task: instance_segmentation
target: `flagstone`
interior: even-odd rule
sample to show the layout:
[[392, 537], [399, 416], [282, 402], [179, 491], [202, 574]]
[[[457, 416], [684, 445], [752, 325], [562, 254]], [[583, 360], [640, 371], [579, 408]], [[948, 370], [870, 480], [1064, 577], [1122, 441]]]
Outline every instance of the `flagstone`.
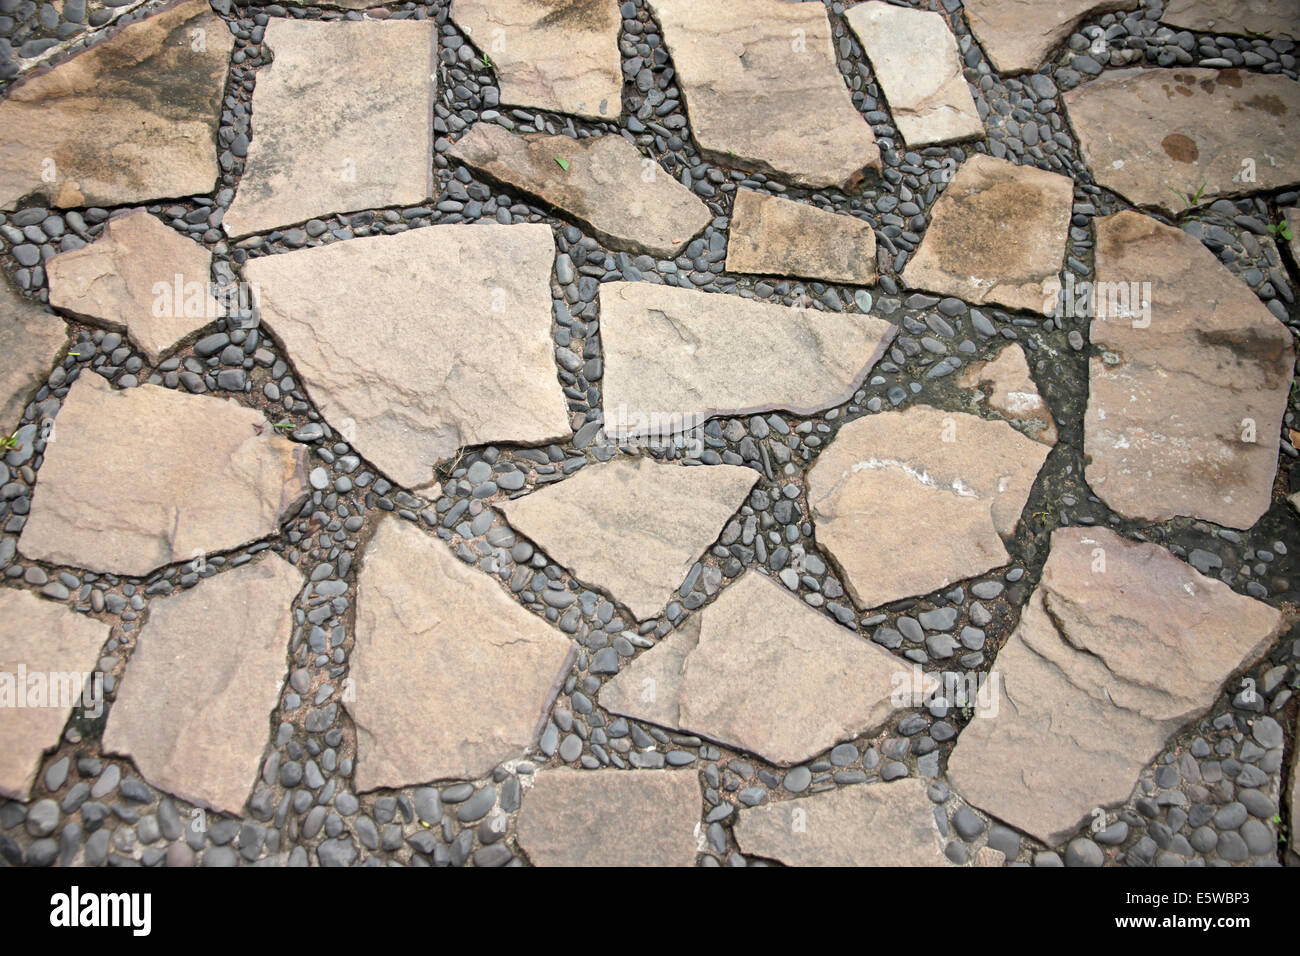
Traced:
[[703, 230], [714, 218], [705, 203], [620, 135], [607, 135], [582, 139], [542, 134], [518, 135], [494, 124], [479, 122], [449, 150], [447, 154], [499, 182], [533, 196], [581, 225], [610, 248], [646, 252], [669, 258], [679, 255], [684, 243]]
[[817, 4], [766, 0], [743, 0], [723, 5], [700, 3], [696, 0], [648, 0], [668, 47], [690, 118], [692, 132], [705, 157], [725, 165], [785, 176], [802, 185], [851, 189], [861, 183], [867, 169], [881, 170], [880, 152], [871, 129], [854, 105], [837, 64], [827, 12]]
[[963, 730], [948, 765], [953, 787], [979, 809], [1054, 846], [1066, 841], [1096, 808], [1115, 807], [1129, 798], [1141, 773], [1182, 726], [1211, 707], [1230, 678], [1260, 657], [1287, 626], [1281, 612], [1205, 576], [1156, 545], [1131, 542], [1104, 528], [1056, 529], [1042, 577], [993, 668], [1000, 678], [998, 706], [985, 718], [974, 720]]
[[809, 503], [813, 513], [817, 539], [843, 571], [845, 588], [859, 607], [872, 608], [905, 597], [924, 594], [1007, 563], [1009, 559], [1003, 541], [1012, 535], [1050, 448], [1022, 434], [1007, 423], [920, 405], [901, 411], [869, 415], [844, 425], [808, 473]]
[[1136, 204], [1176, 214], [1219, 198], [1280, 189], [1300, 184], [1300, 152], [1295, 145], [1300, 136], [1300, 83], [1284, 77], [1243, 71], [1180, 67], [1172, 69], [1132, 69], [1112, 72], [1065, 94], [1063, 100], [1080, 141], [1081, 154], [1100, 184]]
[[636, 456], [588, 466], [570, 478], [497, 505], [512, 526], [585, 583], [602, 588], [641, 620], [658, 615], [695, 563], [720, 532], [724, 523], [741, 507], [760, 474], [751, 468], [729, 465], [681, 466]]
[[[434, 468], [465, 446], [495, 442], [535, 444], [564, 439], [571, 434], [564, 396], [557, 376], [551, 332], [553, 306], [550, 285], [555, 253], [552, 233], [546, 225], [453, 224], [419, 228], [393, 236], [368, 237], [254, 259], [244, 267], [244, 276], [254, 287], [264, 321], [283, 343], [326, 420], [337, 430], [350, 419], [354, 447], [400, 485], [415, 489], [434, 482]], [[436, 349], [420, 345], [437, 340]]]
[[56, 207], [111, 206], [212, 192], [219, 176], [216, 137], [233, 36], [206, 0], [188, 0], [129, 25], [106, 40], [48, 70], [14, 84], [0, 108], [0, 208], [13, 209], [22, 197], [40, 194]]
[[794, 276], [855, 285], [875, 283], [877, 276], [875, 233], [869, 222], [741, 187], [735, 193], [725, 267], [728, 272], [776, 276]]
[[443, 542], [393, 516], [381, 522], [367, 546], [358, 579], [356, 613], [356, 646], [349, 660], [354, 692], [343, 700], [357, 731], [356, 789], [361, 792], [448, 779], [477, 779], [507, 759], [518, 757], [536, 741], [551, 702], [569, 670], [575, 646], [558, 631], [511, 599], [500, 583], [461, 561]]
[[50, 432], [28, 518], [17, 547], [28, 558], [95, 571], [139, 576], [165, 565], [235, 548], [274, 533], [308, 493], [305, 447], [277, 435], [261, 412], [213, 397], [189, 395], [149, 384], [117, 391], [98, 375], [86, 369], [71, 388]]
[[1173, 27], [1203, 33], [1240, 35], [1254, 37], [1262, 36], [1300, 40], [1300, 3], [1295, 0], [1169, 0], [1160, 18], [1161, 22]]
[[965, 0], [963, 6], [972, 31], [998, 71], [1007, 75], [1032, 71], [1085, 20], [1105, 13], [1135, 8], [1139, 0], [1054, 0], [1048, 4], [1040, 0]]
[[1020, 430], [1028, 436], [1051, 446], [1056, 444], [1058, 434], [1052, 414], [1040, 395], [1030, 372], [1023, 348], [1013, 343], [1002, 349], [993, 360], [970, 365], [957, 382], [960, 387], [980, 390], [980, 404], [1010, 423], [1023, 426]]
[[292, 602], [305, 582], [301, 573], [274, 552], [265, 557], [211, 577], [192, 588], [152, 602], [111, 709], [103, 740], [104, 751], [130, 757], [146, 781], [195, 805], [239, 815], [256, 780], [287, 668], [287, 654], [294, 623]]
[[35, 301], [21, 296], [4, 281], [0, 279], [0, 354], [6, 358], [0, 364], [0, 434], [9, 436], [17, 426], [28, 402], [47, 379], [57, 355], [69, 339], [66, 324]]
[[271, 18], [264, 41], [274, 55], [273, 63], [259, 70], [252, 103], [252, 125], [245, 170], [222, 226], [231, 237], [240, 237], [334, 213], [419, 203], [432, 195], [433, 104], [436, 97], [436, 25], [431, 21], [314, 21]]
[[[1123, 212], [1097, 221], [1096, 280], [1101, 291], [1127, 285], [1126, 296], [1097, 293], [1089, 337], [1100, 352], [1090, 359], [1090, 393], [1085, 420], [1086, 477], [1093, 490], [1115, 510], [1129, 517], [1161, 521], [1180, 515], [1198, 517], [1234, 528], [1250, 528], [1270, 506], [1282, 422], [1287, 406], [1295, 356], [1290, 332], [1216, 256], [1187, 233], [1135, 212]], [[1132, 303], [1149, 299], [1149, 314]]]

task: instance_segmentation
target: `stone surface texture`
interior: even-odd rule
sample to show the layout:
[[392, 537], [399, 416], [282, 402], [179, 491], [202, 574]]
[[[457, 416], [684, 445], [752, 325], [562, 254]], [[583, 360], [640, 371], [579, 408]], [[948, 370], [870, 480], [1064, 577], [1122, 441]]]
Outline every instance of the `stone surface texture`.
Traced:
[[46, 379], [58, 353], [69, 339], [66, 324], [35, 301], [21, 296], [4, 281], [0, 281], [0, 354], [6, 357], [0, 365], [0, 433], [9, 436], [21, 419], [27, 403]]
[[1006, 75], [1036, 70], [1043, 61], [1083, 20], [1109, 12], [1133, 8], [1139, 4], [1136, 0], [1026, 0], [965, 0], [963, 7], [972, 30], [997, 70]]
[[1168, 0], [1160, 21], [1172, 27], [1203, 33], [1255, 36], [1261, 35], [1274, 38], [1300, 39], [1300, 3], [1295, 0]]
[[735, 194], [726, 259], [726, 271], [762, 275], [803, 277], [853, 285], [873, 284], [877, 279], [876, 238], [870, 223], [848, 216], [831, 213], [813, 206], [741, 187]]
[[972, 364], [958, 379], [957, 384], [964, 388], [979, 390], [982, 397], [981, 404], [1009, 422], [1023, 426], [1021, 430], [1029, 436], [1050, 446], [1057, 444], [1058, 433], [1050, 410], [1042, 398], [1030, 372], [1023, 347], [1017, 344], [1007, 345], [993, 360]]

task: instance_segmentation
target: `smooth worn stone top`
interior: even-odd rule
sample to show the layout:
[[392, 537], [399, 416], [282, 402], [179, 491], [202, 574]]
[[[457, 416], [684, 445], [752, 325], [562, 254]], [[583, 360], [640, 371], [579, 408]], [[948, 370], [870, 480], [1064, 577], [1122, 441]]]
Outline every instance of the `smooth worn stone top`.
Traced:
[[104, 705], [102, 678], [97, 682], [92, 677], [101, 650], [110, 635], [109, 625], [28, 591], [0, 588], [0, 797], [27, 802], [45, 751], [58, 746], [71, 710], [85, 711], [88, 718], [98, 717]]
[[872, 0], [849, 7], [843, 16], [862, 45], [888, 104], [893, 121], [908, 146], [916, 147], [984, 137], [984, 128], [963, 73], [964, 63], [951, 30], [941, 14]]
[[1014, 425], [1018, 425], [1023, 433], [1050, 446], [1056, 444], [1058, 434], [1052, 414], [1041, 396], [1031, 375], [1023, 347], [1015, 342], [1004, 347], [993, 360], [970, 365], [956, 383], [963, 388], [983, 390], [981, 404]]
[[687, 242], [711, 223], [712, 213], [700, 199], [619, 134], [580, 139], [542, 134], [518, 135], [492, 123], [478, 123], [448, 151], [448, 155], [510, 187], [523, 191], [572, 219], [611, 248], [675, 258]]
[[875, 233], [869, 222], [754, 190], [739, 188], [735, 194], [725, 267], [728, 272], [776, 276], [793, 276], [854, 285], [875, 283], [877, 276]]
[[464, 31], [481, 55], [486, 55], [500, 86], [500, 101], [506, 105], [566, 113], [597, 120], [616, 120], [622, 111], [622, 62], [618, 44], [622, 23], [618, 4], [587, 0], [452, 0], [450, 18]]
[[20, 295], [6, 281], [0, 280], [0, 356], [6, 357], [0, 364], [0, 437], [11, 435], [19, 423], [28, 402], [47, 379], [58, 353], [69, 339], [66, 323], [35, 301]]
[[111, 206], [212, 192], [218, 178], [216, 138], [233, 37], [227, 25], [213, 13], [207, 0], [188, 0], [125, 27], [118, 33], [43, 73], [36, 74], [15, 85], [0, 105], [0, 209], [12, 209], [25, 195], [40, 194], [57, 207]]
[[555, 256], [553, 235], [547, 225], [454, 224], [419, 228], [392, 236], [367, 237], [251, 260], [243, 273], [254, 286], [264, 321], [285, 345], [313, 398], [332, 427], [352, 435], [351, 444], [399, 485], [415, 489], [433, 482], [433, 469], [463, 446], [499, 442], [535, 444], [567, 438], [571, 434], [564, 396], [557, 376], [551, 332], [553, 305], [550, 284]]
[[1161, 22], [1173, 27], [1202, 33], [1239, 35], [1253, 37], [1263, 36], [1277, 38], [1300, 39], [1300, 3], [1295, 0], [1169, 0], [1161, 16]]
[[17, 546], [26, 558], [102, 572], [140, 576], [162, 566], [238, 547], [275, 532], [308, 492], [305, 448], [278, 435], [261, 412], [213, 397], [191, 395], [149, 384], [117, 391], [95, 372], [84, 370], [70, 390], [49, 434], [29, 517]]
[[901, 274], [908, 287], [961, 298], [976, 304], [987, 303], [1046, 314], [1056, 307], [1072, 206], [1073, 182], [1064, 176], [976, 153], [966, 160], [934, 205], [929, 226], [918, 249]]
[[273, 552], [259, 559], [204, 580], [194, 587], [153, 601], [110, 712], [103, 742], [104, 752], [129, 756], [150, 783], [189, 802], [238, 816], [255, 783], [286, 671], [286, 657], [293, 628], [293, 601], [303, 584], [303, 574]]
[[1172, 69], [1136, 69], [1113, 71], [1062, 96], [1071, 122], [1079, 136], [1081, 152], [1100, 185], [1113, 190], [1136, 205], [1178, 213], [1223, 197], [1280, 189], [1300, 183], [1300, 83], [1285, 77], [1244, 71], [1177, 67]]
[[1225, 584], [1204, 576], [1157, 545], [1131, 542], [1104, 528], [1064, 528], [1054, 531], [1043, 575], [1010, 639], [994, 662], [996, 705], [966, 726], [949, 761], [949, 776], [958, 793], [993, 816], [1054, 846], [1064, 841], [1099, 808], [1115, 807], [1130, 798], [1140, 774], [1186, 722], [1210, 708], [1229, 679], [1261, 656], [1286, 626], [1282, 612], [1232, 591]]
[[1295, 357], [1290, 331], [1198, 239], [1136, 212], [1123, 212], [1097, 221], [1096, 278], [1099, 290], [1089, 338], [1101, 351], [1090, 359], [1090, 393], [1085, 422], [1086, 475], [1091, 488], [1116, 511], [1129, 517], [1161, 521], [1180, 515], [1197, 517], [1235, 528], [1250, 528], [1270, 506], [1283, 417], [1287, 407]]
[[259, 70], [253, 98], [250, 138], [244, 173], [222, 224], [230, 237], [239, 237], [338, 213], [382, 207], [418, 204], [432, 195], [432, 111], [436, 95], [436, 25], [431, 21], [315, 21], [272, 18], [266, 29], [265, 44], [274, 54], [273, 62]]
[[108, 221], [99, 239], [87, 246], [56, 255], [46, 262], [50, 305], [91, 323], [126, 332], [153, 365], [183, 339], [225, 314], [223, 306], [210, 295], [212, 255], [206, 248], [174, 230], [142, 209]]
[[791, 3], [784, 0], [733, 0], [725, 4], [702, 3], [697, 0], [649, 0], [649, 6], [661, 27], [685, 100], [692, 132], [706, 157], [723, 165], [780, 175], [807, 186], [852, 189], [861, 183], [867, 169], [881, 170], [880, 152], [871, 129], [854, 105], [837, 63], [826, 9], [816, 3]]
[[973, 33], [999, 72], [1007, 74], [1035, 71], [1048, 55], [1069, 36], [1082, 21], [1110, 12], [1138, 7], [1138, 0], [964, 0], [963, 6]]

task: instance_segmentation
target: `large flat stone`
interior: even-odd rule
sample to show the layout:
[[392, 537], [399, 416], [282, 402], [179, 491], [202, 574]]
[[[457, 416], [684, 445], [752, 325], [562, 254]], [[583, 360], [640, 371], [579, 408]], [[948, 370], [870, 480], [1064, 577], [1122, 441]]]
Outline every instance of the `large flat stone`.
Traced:
[[600, 288], [602, 340], [605, 355], [604, 404], [606, 434], [622, 438], [691, 428], [714, 415], [735, 415], [780, 408], [803, 416], [847, 400], [884, 352], [897, 329], [883, 320], [860, 314], [807, 311], [726, 295], [640, 283], [603, 283]]
[[495, 180], [534, 197], [585, 227], [589, 232], [611, 248], [645, 252], [674, 259], [686, 243], [712, 221], [712, 213], [695, 195], [620, 135], [608, 135], [583, 139], [542, 134], [518, 135], [494, 124], [478, 122], [447, 154]]
[[1300, 83], [1287, 78], [1229, 69], [1178, 68], [1172, 69], [1137, 69], [1114, 71], [1063, 95], [1069, 118], [1080, 139], [1081, 153], [1100, 185], [1113, 190], [1136, 205], [1180, 213], [1192, 205], [1189, 196], [1200, 206], [1218, 198], [1280, 189], [1300, 183]]
[[286, 671], [287, 653], [293, 627], [293, 601], [303, 584], [303, 574], [272, 552], [261, 559], [214, 576], [173, 596], [154, 599], [106, 723], [103, 745], [105, 752], [129, 756], [148, 782], [187, 801], [238, 816], [255, 784]]
[[[254, 287], [264, 320], [285, 345], [325, 418], [338, 430], [350, 419], [354, 447], [401, 485], [415, 489], [433, 482], [433, 469], [464, 446], [493, 442], [535, 444], [567, 438], [571, 433], [551, 340], [554, 243], [548, 226], [456, 225], [423, 227], [394, 236], [369, 237], [252, 260], [244, 268], [245, 277]], [[436, 349], [421, 346], [436, 339]]]
[[1300, 39], [1300, 3], [1295, 0], [1168, 0], [1160, 21], [1176, 28], [1205, 33]]
[[637, 456], [589, 466], [568, 479], [498, 505], [511, 524], [582, 581], [601, 588], [628, 607], [639, 620], [656, 616], [732, 515], [738, 510], [759, 478], [758, 471], [736, 465], [679, 466]]
[[1054, 308], [1060, 291], [1059, 273], [1063, 265], [1073, 196], [1073, 182], [1064, 176], [976, 153], [964, 162], [933, 208], [931, 221], [920, 246], [901, 274], [906, 286], [961, 298], [975, 304], [987, 303], [1046, 314]]
[[[1124, 298], [1098, 295], [1089, 336], [1101, 352], [1090, 359], [1090, 394], [1085, 421], [1086, 476], [1091, 488], [1115, 510], [1129, 517], [1159, 521], [1185, 514], [1240, 529], [1252, 526], [1269, 507], [1294, 360], [1291, 332], [1194, 237], [1134, 212], [1123, 212], [1097, 221], [1096, 281], [1100, 284], [1151, 283]], [[1145, 316], [1131, 303], [1149, 297], [1151, 314]]]
[[970, 722], [960, 737], [947, 767], [954, 787], [968, 800], [999, 819], [1052, 845], [1061, 844], [1097, 808], [1113, 807], [1129, 799], [1140, 773], [1183, 725], [1211, 707], [1228, 679], [1257, 659], [1286, 627], [1280, 611], [1231, 591], [1224, 583], [1205, 577], [1157, 545], [1130, 542], [1103, 528], [1062, 528], [1054, 532], [1042, 578], [994, 666], [1000, 677], [998, 708], [987, 717]]
[[923, 780], [911, 778], [889, 783], [849, 786], [821, 794], [741, 809], [732, 828], [741, 851], [749, 855], [773, 859], [793, 867], [911, 867], [947, 865], [933, 807]]
[[568, 672], [574, 645], [561, 633], [511, 599], [497, 581], [460, 561], [444, 543], [395, 516], [381, 522], [366, 548], [358, 581], [355, 648], [350, 660], [354, 695], [344, 703], [357, 728], [356, 788], [360, 792], [447, 779], [477, 779], [504, 761], [522, 755], [535, 741], [554, 695]]
[[591, 0], [453, 0], [450, 18], [464, 31], [479, 51], [487, 55], [498, 81], [502, 104], [566, 113], [599, 120], [617, 119], [622, 109], [622, 63], [618, 44], [622, 25], [618, 5]]
[[124, 331], [154, 365], [180, 341], [225, 313], [224, 307], [209, 294], [212, 256], [207, 249], [172, 229], [142, 209], [108, 221], [100, 238], [88, 246], [56, 255], [46, 262], [50, 305], [79, 318], [115, 330]]
[[222, 225], [230, 236], [239, 237], [331, 214], [372, 208], [418, 204], [432, 194], [432, 113], [436, 90], [436, 25], [430, 21], [314, 21], [273, 18], [266, 28], [265, 41], [275, 58], [258, 72], [246, 168]]
[[728, 272], [777, 276], [794, 276], [855, 285], [867, 285], [875, 282], [877, 275], [875, 235], [870, 223], [850, 216], [834, 214], [810, 205], [742, 188], [735, 193], [725, 267]]
[[1138, 0], [1053, 0], [1047, 3], [1040, 0], [965, 0], [963, 5], [971, 29], [998, 71], [1005, 74], [1023, 73], [1035, 70], [1051, 52], [1067, 38], [1084, 19], [1119, 10], [1132, 9], [1138, 5]]
[[844, 572], [844, 585], [859, 607], [871, 608], [908, 596], [924, 594], [1007, 563], [1008, 557], [1003, 541], [1012, 534], [1050, 448], [1023, 435], [1007, 423], [920, 405], [905, 410], [869, 415], [844, 425], [808, 473], [809, 496], [817, 539]]
[[1023, 347], [1014, 343], [1002, 349], [993, 360], [971, 364], [957, 381], [959, 387], [979, 390], [981, 405], [1016, 426], [1025, 434], [1050, 446], [1055, 445], [1058, 435], [1053, 416], [1040, 394], [1030, 372]]
[[65, 605], [43, 599], [28, 591], [3, 587], [0, 594], [0, 796], [21, 801], [28, 800], [45, 751], [60, 744], [62, 732], [73, 709], [95, 710], [94, 684], [89, 701], [83, 691], [110, 633], [109, 625], [73, 611]]
[[694, 865], [698, 851], [695, 833], [702, 810], [702, 797], [698, 775], [692, 770], [647, 770], [592, 772], [562, 768], [538, 772], [523, 798], [517, 825], [518, 844], [535, 866], [665, 867]]
[[0, 354], [6, 357], [0, 364], [0, 434], [9, 436], [16, 427], [28, 402], [47, 379], [57, 354], [67, 342], [68, 334], [65, 323], [36, 302], [20, 295], [0, 279]]
[[127, 27], [109, 39], [51, 69], [14, 85], [0, 106], [0, 206], [11, 210], [25, 195], [40, 194], [57, 207], [111, 206], [212, 192], [219, 175], [216, 138], [233, 35], [205, 0], [188, 0]]
[[843, 77], [838, 69], [827, 12], [816, 4], [758, 0], [722, 5], [701, 3], [696, 0], [648, 0], [662, 30], [688, 110], [693, 135], [706, 157], [724, 165], [780, 175], [806, 186], [852, 188], [861, 182], [867, 169], [880, 170], [880, 152], [870, 127], [854, 106]]
[[885, 96], [893, 122], [908, 146], [916, 147], [984, 137], [984, 129], [963, 73], [964, 64], [955, 38], [941, 14], [871, 0], [851, 7], [845, 13], [845, 21], [860, 41]]
[[71, 388], [55, 421], [18, 549], [27, 558], [103, 572], [139, 576], [166, 565], [236, 548], [275, 532], [308, 492], [305, 447], [278, 436], [261, 412], [211, 397], [193, 396], [149, 384], [117, 391], [98, 375], [86, 369]]

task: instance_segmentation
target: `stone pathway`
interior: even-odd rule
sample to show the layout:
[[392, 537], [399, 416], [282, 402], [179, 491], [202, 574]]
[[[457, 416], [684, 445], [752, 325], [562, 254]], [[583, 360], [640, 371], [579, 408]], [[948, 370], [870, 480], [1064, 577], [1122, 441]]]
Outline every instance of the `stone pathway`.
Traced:
[[1295, 864], [1300, 666], [1300, 389], [1295, 385], [1300, 212], [1294, 7], [1285, 0], [819, 2], [644, 0], [340, 0], [306, 8], [235, 3], [0, 0], [0, 817], [0, 865], [619, 865], [1190, 866]]

